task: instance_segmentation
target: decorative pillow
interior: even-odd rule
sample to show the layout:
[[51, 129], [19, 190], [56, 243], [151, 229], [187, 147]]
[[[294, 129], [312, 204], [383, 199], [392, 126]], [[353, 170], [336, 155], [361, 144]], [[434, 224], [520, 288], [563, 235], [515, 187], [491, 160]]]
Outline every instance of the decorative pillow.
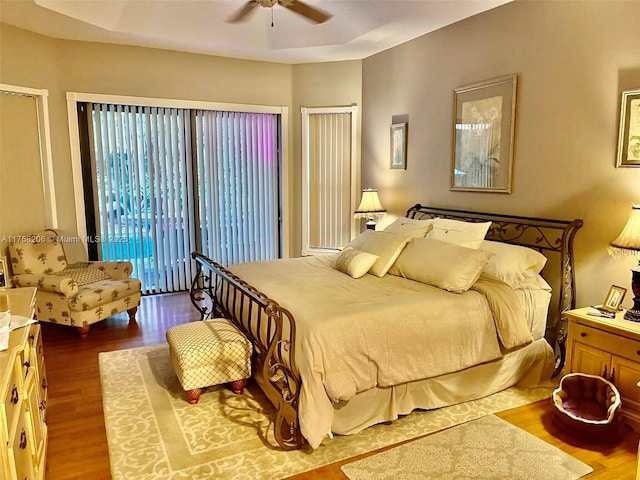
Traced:
[[390, 233], [382, 231], [367, 230], [350, 242], [347, 246], [359, 250], [375, 255], [379, 257], [370, 270], [371, 273], [379, 277], [383, 277], [394, 263], [410, 239], [409, 237]]
[[356, 279], [361, 277], [366, 274], [379, 258], [378, 256], [350, 247], [346, 247], [341, 251], [336, 260], [335, 268], [340, 271], [347, 274]]
[[544, 255], [537, 251], [527, 247], [500, 242], [492, 241], [483, 241], [480, 249], [495, 253], [494, 255], [485, 267], [483, 274], [496, 279], [500, 280], [514, 288], [525, 288], [536, 284], [536, 279], [548, 260]]
[[421, 239], [412, 239], [391, 269], [389, 273], [427, 284], [449, 291], [459, 293], [465, 292], [476, 282], [485, 266], [493, 254], [492, 252], [464, 247], [452, 243], [426, 238]]
[[434, 219], [429, 219], [421, 220], [401, 217], [397, 219], [391, 224], [384, 228], [385, 233], [386, 232], [408, 236], [414, 238], [424, 238], [433, 227]]
[[433, 228], [427, 236], [430, 238], [456, 244], [462, 246], [469, 248], [478, 249], [482, 243], [492, 222], [467, 222], [450, 219], [434, 218]]
[[57, 275], [71, 278], [80, 286], [104, 280], [110, 280], [111, 278], [107, 274], [100, 270], [95, 268], [88, 267], [86, 268], [68, 268], [54, 274]]

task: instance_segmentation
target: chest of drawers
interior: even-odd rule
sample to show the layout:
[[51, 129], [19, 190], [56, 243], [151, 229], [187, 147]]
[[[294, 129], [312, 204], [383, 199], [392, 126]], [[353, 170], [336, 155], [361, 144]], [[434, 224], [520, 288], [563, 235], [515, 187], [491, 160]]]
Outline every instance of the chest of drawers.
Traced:
[[[44, 479], [47, 444], [46, 407], [47, 397], [47, 384], [40, 326], [36, 323], [11, 331], [8, 350], [0, 352], [0, 471], [7, 480]], [[32, 317], [35, 297], [35, 289], [12, 289], [7, 291], [10, 296], [10, 303], [13, 314]]]

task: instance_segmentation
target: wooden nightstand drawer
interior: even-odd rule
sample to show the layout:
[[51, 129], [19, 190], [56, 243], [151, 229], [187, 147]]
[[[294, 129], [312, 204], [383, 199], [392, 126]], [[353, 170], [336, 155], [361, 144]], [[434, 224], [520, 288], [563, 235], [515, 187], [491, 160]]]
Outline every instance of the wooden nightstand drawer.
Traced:
[[572, 336], [575, 340], [603, 350], [609, 352], [615, 352], [616, 355], [627, 358], [634, 361], [640, 361], [640, 345], [637, 341], [577, 323], [570, 326]]

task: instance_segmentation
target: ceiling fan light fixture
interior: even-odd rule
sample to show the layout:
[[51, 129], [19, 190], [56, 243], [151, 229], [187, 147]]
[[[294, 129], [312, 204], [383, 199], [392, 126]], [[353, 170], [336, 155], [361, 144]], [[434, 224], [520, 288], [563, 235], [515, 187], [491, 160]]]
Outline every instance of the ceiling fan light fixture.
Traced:
[[315, 23], [323, 23], [332, 16], [325, 12], [311, 6], [299, 0], [248, 0], [248, 2], [234, 13], [227, 21], [229, 23], [236, 23], [248, 20], [250, 15], [255, 11], [254, 7], [259, 6], [266, 8], [272, 8], [277, 4]]

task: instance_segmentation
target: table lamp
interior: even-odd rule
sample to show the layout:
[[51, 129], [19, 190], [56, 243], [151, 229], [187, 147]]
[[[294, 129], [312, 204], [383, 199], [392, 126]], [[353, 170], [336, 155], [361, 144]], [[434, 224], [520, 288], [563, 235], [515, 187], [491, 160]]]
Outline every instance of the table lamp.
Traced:
[[360, 219], [364, 218], [368, 219], [366, 226], [367, 229], [375, 230], [375, 224], [374, 219], [377, 217], [381, 217], [387, 212], [382, 206], [379, 199], [378, 194], [376, 189], [368, 188], [363, 190], [360, 204], [354, 213], [354, 217]]
[[624, 228], [617, 238], [610, 245], [609, 252], [615, 256], [631, 256], [639, 259], [639, 264], [632, 270], [632, 289], [634, 296], [633, 301], [634, 303], [632, 309], [626, 311], [624, 318], [631, 321], [640, 322], [640, 205], [633, 205], [631, 214]]

